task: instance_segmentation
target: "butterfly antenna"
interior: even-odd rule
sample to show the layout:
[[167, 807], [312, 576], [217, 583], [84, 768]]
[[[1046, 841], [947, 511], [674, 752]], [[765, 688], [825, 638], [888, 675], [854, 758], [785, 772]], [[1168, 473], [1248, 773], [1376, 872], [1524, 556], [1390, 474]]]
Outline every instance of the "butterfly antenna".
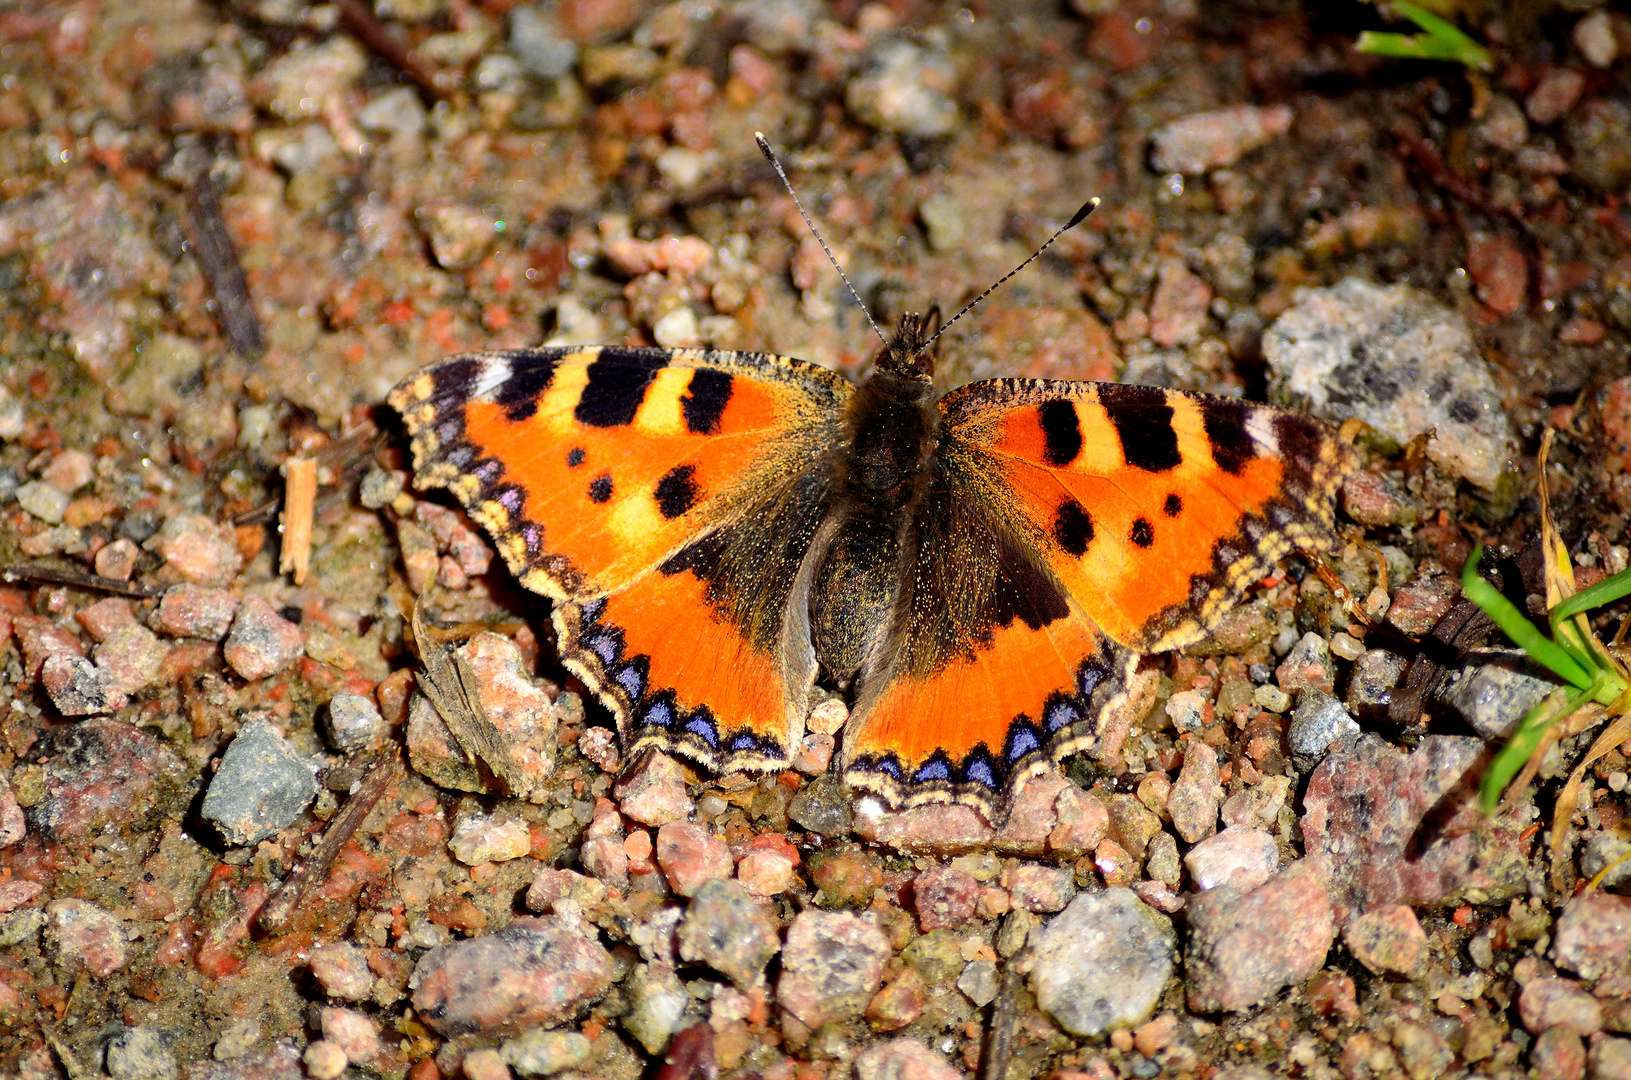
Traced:
[[782, 165], [764, 135], [755, 131], [754, 139], [761, 152], [777, 173], [810, 231], [817, 241], [879, 338], [887, 346], [889, 342], [887, 337], [879, 327], [840, 265], [834, 254], [816, 227], [800, 201]]
[[1101, 200], [1096, 196], [1086, 202], [1065, 225], [1058, 229], [1046, 242], [1024, 261], [989, 287], [977, 297], [964, 306], [959, 312], [941, 326], [922, 346], [925, 350], [954, 323], [1012, 277], [1020, 272], [1045, 251], [1063, 234], [1082, 222], [1097, 208]]

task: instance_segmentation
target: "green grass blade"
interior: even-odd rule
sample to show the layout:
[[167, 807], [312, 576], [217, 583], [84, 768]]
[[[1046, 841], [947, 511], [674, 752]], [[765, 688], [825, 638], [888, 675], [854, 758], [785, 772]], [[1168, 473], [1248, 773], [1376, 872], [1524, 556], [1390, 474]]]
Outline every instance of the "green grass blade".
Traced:
[[1521, 770], [1536, 751], [1547, 730], [1556, 722], [1573, 711], [1587, 695], [1581, 691], [1560, 687], [1528, 712], [1510, 739], [1487, 769], [1480, 786], [1480, 805], [1486, 815], [1492, 814], [1497, 810], [1506, 787]]
[[1604, 606], [1631, 594], [1631, 567], [1579, 592], [1556, 606], [1550, 613], [1550, 618], [1554, 626], [1561, 621], [1594, 608]]
[[1367, 31], [1361, 33], [1356, 46], [1360, 52], [1403, 58], [1454, 61], [1474, 69], [1487, 70], [1492, 67], [1492, 58], [1489, 52], [1451, 23], [1407, 0], [1394, 0], [1392, 7], [1422, 28], [1426, 33], [1412, 35]]
[[1584, 691], [1592, 690], [1594, 682], [1591, 671], [1566, 649], [1549, 639], [1497, 590], [1477, 575], [1476, 567], [1482, 552], [1482, 545], [1474, 550], [1465, 565], [1462, 580], [1463, 593], [1490, 617], [1510, 639], [1532, 657], [1567, 682]]

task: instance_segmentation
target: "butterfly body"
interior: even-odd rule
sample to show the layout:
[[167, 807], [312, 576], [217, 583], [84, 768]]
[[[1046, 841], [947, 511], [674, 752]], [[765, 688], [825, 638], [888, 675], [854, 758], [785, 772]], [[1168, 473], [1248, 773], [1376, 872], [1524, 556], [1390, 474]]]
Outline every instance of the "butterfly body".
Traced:
[[926, 324], [909, 316], [859, 387], [814, 364], [762, 354], [628, 348], [546, 349], [458, 356], [407, 379], [390, 396], [413, 438], [418, 484], [449, 487], [487, 528], [522, 585], [556, 600], [554, 620], [562, 658], [613, 710], [629, 753], [654, 745], [719, 771], [784, 769], [803, 738], [811, 690], [819, 677], [853, 700], [840, 758], [849, 784], [897, 806], [956, 799], [998, 816], [1021, 781], [1063, 755], [1093, 746], [1107, 713], [1122, 702], [1139, 655], [1195, 642], [1276, 558], [1328, 545], [1333, 493], [1352, 464], [1352, 450], [1316, 421], [1271, 407], [1148, 387], [1003, 379], [936, 393]]

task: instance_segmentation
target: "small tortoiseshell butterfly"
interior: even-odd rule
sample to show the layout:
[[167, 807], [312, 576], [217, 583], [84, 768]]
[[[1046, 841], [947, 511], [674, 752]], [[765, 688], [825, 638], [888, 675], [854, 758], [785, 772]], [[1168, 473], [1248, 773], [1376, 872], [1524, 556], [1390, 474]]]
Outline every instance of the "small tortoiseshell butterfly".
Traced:
[[1195, 643], [1273, 562], [1294, 550], [1329, 547], [1334, 493], [1353, 464], [1353, 450], [1320, 421], [1266, 405], [1146, 386], [1020, 379], [982, 381], [937, 394], [929, 323], [908, 314], [859, 386], [814, 363], [763, 353], [609, 346], [541, 348], [457, 355], [404, 380], [388, 398], [407, 422], [420, 487], [447, 487], [487, 529], [521, 584], [552, 599], [562, 659], [614, 712], [628, 753], [658, 746], [717, 772], [783, 770], [804, 736], [810, 693], [819, 672], [853, 701], [840, 756], [847, 782], [898, 807], [955, 799], [1000, 818], [1019, 783], [1064, 756], [1093, 746], [1106, 712], [1121, 702], [1140, 655]]

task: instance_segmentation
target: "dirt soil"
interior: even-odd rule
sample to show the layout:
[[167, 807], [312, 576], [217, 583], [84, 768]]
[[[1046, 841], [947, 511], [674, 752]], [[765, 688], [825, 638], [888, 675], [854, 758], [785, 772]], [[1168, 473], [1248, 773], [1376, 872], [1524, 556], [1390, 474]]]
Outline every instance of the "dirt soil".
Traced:
[[[1631, 1075], [1631, 873], [1586, 882], [1630, 847], [1626, 742], [1590, 766], [1554, 855], [1556, 796], [1596, 732], [1562, 741], [1511, 814], [1485, 824], [1466, 805], [1485, 761], [1540, 685], [1459, 599], [1459, 573], [1475, 543], [1489, 545], [1504, 590], [1536, 611], [1537, 449], [1550, 430], [1552, 510], [1585, 584], [1626, 567], [1631, 481], [1631, 18], [1588, 1], [1456, 5], [1458, 22], [1495, 56], [1491, 71], [1359, 54], [1361, 29], [1401, 29], [1358, 2], [689, 0], [344, 0], [20, 0], [0, 5], [0, 898], [0, 1073], [30, 1077], [590, 1075], [687, 1077], [1226, 1076]], [[1037, 783], [1047, 794], [1000, 833], [957, 815], [847, 817], [816, 799], [832, 738], [779, 778], [710, 777], [666, 760], [623, 762], [606, 712], [556, 661], [546, 600], [521, 590], [451, 501], [417, 494], [389, 388], [421, 366], [461, 350], [604, 342], [768, 350], [863, 374], [877, 342], [752, 140], [764, 131], [879, 324], [936, 303], [952, 311], [1025, 258], [1092, 195], [1101, 209], [947, 333], [939, 376], [946, 386], [1001, 375], [1147, 382], [1305, 405], [1338, 423], [1400, 392], [1396, 370], [1326, 396], [1296, 390], [1293, 318], [1337, 302], [1339, 282], [1400, 286], [1435, 332], [1466, 334], [1481, 419], [1434, 401], [1408, 431], [1367, 419], [1328, 572], [1290, 559], [1199, 648], [1150, 659], [1127, 737]], [[415, 601], [440, 625], [489, 630], [463, 647], [490, 715], [514, 716], [506, 766], [473, 761], [415, 690]], [[1095, 903], [1157, 927], [1149, 956], [1105, 952], [1050, 991], [1045, 958]], [[318, 462], [309, 568], [296, 583], [282, 529], [287, 461]], [[1445, 670], [1489, 675], [1483, 704], [1452, 709]], [[1357, 314], [1366, 342], [1394, 332]]]

